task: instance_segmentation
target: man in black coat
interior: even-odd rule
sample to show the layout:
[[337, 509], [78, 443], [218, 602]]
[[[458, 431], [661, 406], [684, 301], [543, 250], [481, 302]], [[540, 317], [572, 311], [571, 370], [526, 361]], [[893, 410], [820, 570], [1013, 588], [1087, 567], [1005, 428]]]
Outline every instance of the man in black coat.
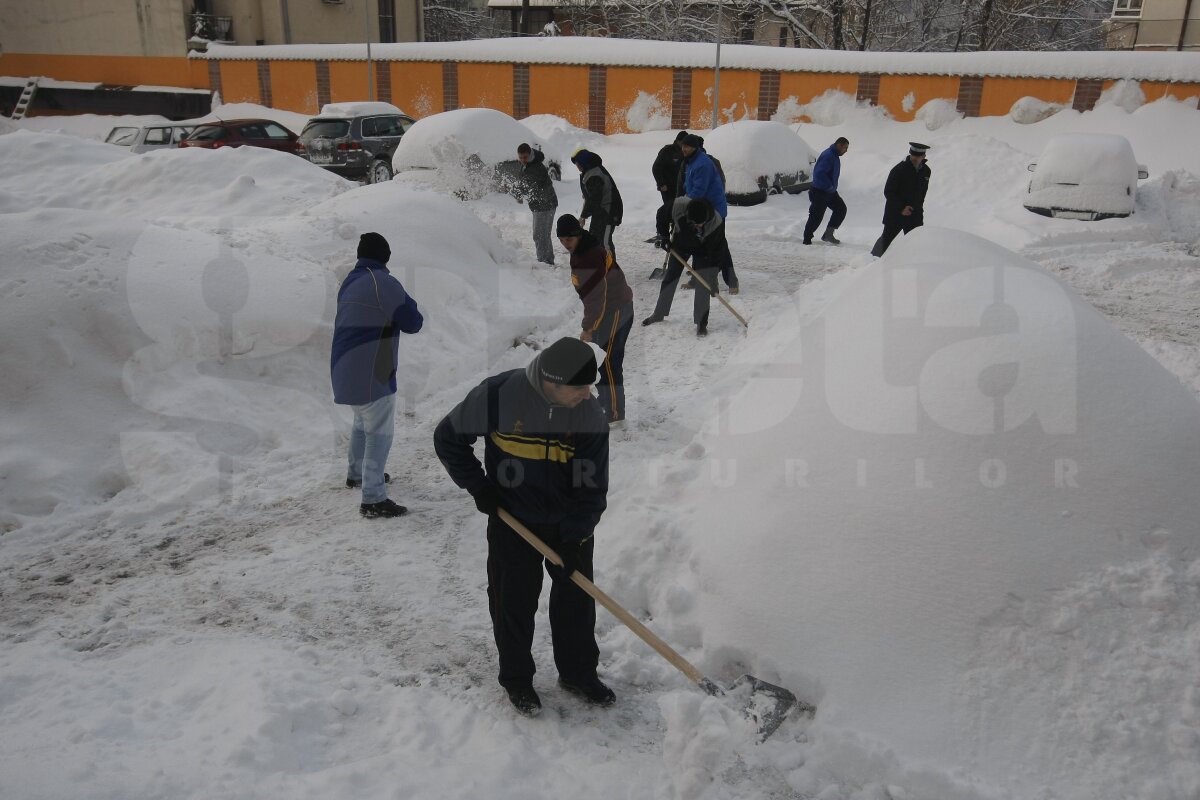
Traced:
[[613, 238], [615, 227], [621, 225], [623, 214], [623, 201], [616, 184], [599, 155], [585, 149], [579, 149], [572, 157], [572, 161], [580, 171], [580, 185], [585, 205], [579, 217], [580, 224], [586, 226], [587, 220], [591, 219], [590, 233], [598, 239], [610, 253], [616, 254]]
[[884, 190], [885, 199], [884, 230], [872, 249], [872, 256], [881, 257], [895, 238], [902, 232], [906, 234], [912, 230], [923, 225], [923, 205], [932, 172], [926, 162], [926, 153], [930, 146], [910, 141], [909, 156], [891, 169]]
[[[675, 233], [669, 247], [684, 258], [693, 257], [692, 268], [709, 286], [713, 297], [720, 292], [716, 277], [726, 265], [732, 266], [726, 237], [724, 220], [707, 200], [690, 198], [685, 195], [676, 199], [673, 207]], [[677, 285], [685, 266], [678, 259], [672, 256], [661, 282], [659, 297], [652, 315], [641, 321], [644, 326], [661, 322], [670, 312]], [[696, 336], [706, 336], [710, 304], [710, 293], [697, 284], [695, 288], [693, 319], [696, 325]]]
[[652, 166], [652, 173], [663, 203], [656, 214], [656, 231], [661, 242], [665, 242], [670, 236], [662, 231], [669, 231], [671, 220], [671, 209], [677, 193], [683, 156], [681, 143], [689, 133], [685, 130], [679, 132], [672, 143], [661, 148]]
[[518, 201], [527, 202], [532, 215], [533, 235], [538, 261], [550, 265], [554, 265], [554, 253], [551, 235], [558, 202], [553, 183], [544, 162], [544, 155], [541, 150], [533, 150], [528, 143], [521, 143], [518, 147], [518, 160], [523, 166], [515, 193]]

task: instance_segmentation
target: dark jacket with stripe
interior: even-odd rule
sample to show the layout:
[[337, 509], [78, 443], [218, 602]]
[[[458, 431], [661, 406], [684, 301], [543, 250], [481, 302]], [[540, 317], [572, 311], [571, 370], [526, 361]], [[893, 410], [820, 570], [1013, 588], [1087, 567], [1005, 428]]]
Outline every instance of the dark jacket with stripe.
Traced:
[[615, 259], [591, 233], [584, 232], [577, 247], [570, 257], [571, 280], [584, 306], [582, 331], [596, 332], [604, 322], [633, 301], [633, 292]]
[[605, 167], [600, 156], [590, 152], [583, 158], [587, 168], [580, 174], [580, 186], [584, 201], [581, 217], [592, 219], [602, 227], [610, 225], [617, 226], [621, 224], [623, 217], [623, 200], [614, 180]]
[[361, 257], [339, 288], [331, 355], [331, 378], [335, 404], [364, 405], [397, 392], [396, 369], [398, 361], [399, 333], [417, 333], [424, 323], [416, 302], [381, 262]]
[[[581, 541], [590, 537], [605, 508], [608, 485], [608, 424], [598, 401], [591, 397], [572, 409], [552, 404], [541, 392], [536, 359], [525, 369], [512, 370], [488, 378], [475, 388], [438, 425], [434, 434], [434, 449], [454, 483], [473, 494], [490, 482], [500, 490], [503, 506], [520, 520], [530, 525], [557, 524], [564, 540]], [[481, 435], [484, 439], [484, 462], [481, 466], [472, 447]]]

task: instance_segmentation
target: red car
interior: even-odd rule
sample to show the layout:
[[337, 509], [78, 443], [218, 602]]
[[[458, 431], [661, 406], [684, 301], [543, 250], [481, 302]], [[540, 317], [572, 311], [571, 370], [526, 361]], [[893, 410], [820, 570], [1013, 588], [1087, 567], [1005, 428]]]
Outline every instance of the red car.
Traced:
[[239, 119], [198, 124], [187, 137], [180, 142], [180, 147], [196, 147], [210, 149], [225, 147], [254, 146], [296, 153], [298, 136], [275, 121], [264, 119]]

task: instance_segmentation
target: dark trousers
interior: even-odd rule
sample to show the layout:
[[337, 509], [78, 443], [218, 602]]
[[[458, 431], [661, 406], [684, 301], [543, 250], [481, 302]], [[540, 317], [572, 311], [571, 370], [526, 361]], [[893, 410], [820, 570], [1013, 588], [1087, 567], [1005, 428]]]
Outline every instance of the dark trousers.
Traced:
[[612, 238], [615, 230], [615, 225], [608, 219], [607, 215], [598, 214], [592, 217], [589, 226], [589, 232], [599, 240], [603, 247], [615, 256], [616, 252], [614, 243]]
[[597, 329], [593, 333], [593, 342], [605, 350], [606, 356], [597, 386], [598, 390], [598, 399], [611, 423], [625, 418], [625, 398], [623, 378], [623, 362], [626, 343], [633, 325], [634, 311], [632, 303], [627, 303], [614, 313], [604, 318]]
[[720, 269], [720, 274], [727, 287], [731, 289], [735, 289], [739, 287], [738, 279], [734, 267], [731, 254], [727, 247], [724, 255]]
[[666, 239], [670, 237], [671, 213], [675, 198], [672, 192], [660, 192], [662, 203], [656, 213], [656, 233]]
[[886, 251], [894, 239], [902, 232], [906, 235], [912, 230], [923, 225], [923, 218], [914, 215], [901, 223], [885, 223], [883, 232], [872, 248], [871, 255], [881, 257]]
[[[599, 651], [594, 632], [596, 617], [595, 601], [562, 573], [561, 568], [544, 561], [543, 557], [497, 516], [490, 516], [487, 529], [488, 549], [487, 571], [489, 606], [499, 658], [499, 683], [507, 688], [530, 685], [536, 669], [531, 652], [535, 627], [535, 617], [543, 580], [543, 563], [552, 580], [549, 602], [549, 614], [555, 664], [560, 675], [570, 678], [594, 677], [598, 665]], [[527, 525], [552, 550], [561, 546], [557, 525]], [[580, 549], [579, 571], [592, 579], [594, 540], [589, 539]]]
[[808, 219], [804, 229], [804, 241], [810, 241], [819, 226], [827, 208], [833, 210], [827, 228], [829, 230], [836, 230], [843, 222], [847, 213], [847, 207], [836, 191], [828, 192], [814, 188], [809, 188], [810, 206]]
[[[653, 315], [665, 317], [669, 315], [679, 280], [684, 270], [683, 264], [672, 255], [663, 276], [657, 303]], [[717, 280], [723, 262], [718, 260], [710, 261], [698, 256], [693, 266], [694, 271], [698, 273], [715, 293], [720, 292]], [[697, 284], [694, 294], [693, 320], [696, 325], [707, 325], [710, 305], [710, 294]]]

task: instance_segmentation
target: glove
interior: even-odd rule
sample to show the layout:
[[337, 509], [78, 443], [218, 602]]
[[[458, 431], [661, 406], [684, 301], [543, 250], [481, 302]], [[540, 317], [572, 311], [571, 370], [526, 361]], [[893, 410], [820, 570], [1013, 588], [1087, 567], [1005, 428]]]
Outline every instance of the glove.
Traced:
[[479, 489], [472, 493], [475, 504], [479, 512], [489, 516], [495, 515], [500, 507], [502, 498], [497, 488], [489, 482], [485, 484]]
[[571, 541], [563, 540], [559, 545], [557, 552], [562, 560], [564, 577], [568, 577], [579, 568], [584, 541]]
[[669, 251], [671, 248], [671, 244], [669, 238], [662, 238], [657, 242], [657, 246], [665, 251]]

